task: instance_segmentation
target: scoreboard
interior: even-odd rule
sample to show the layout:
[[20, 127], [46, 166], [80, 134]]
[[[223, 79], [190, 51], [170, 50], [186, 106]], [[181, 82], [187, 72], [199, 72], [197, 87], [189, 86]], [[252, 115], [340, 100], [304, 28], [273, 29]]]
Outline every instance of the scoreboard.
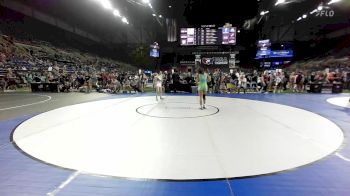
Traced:
[[203, 26], [205, 27], [197, 28], [181, 28], [180, 31], [180, 42], [181, 46], [185, 46], [216, 45], [235, 45], [236, 43], [236, 27], [223, 27], [217, 28], [209, 26], [207, 27]]

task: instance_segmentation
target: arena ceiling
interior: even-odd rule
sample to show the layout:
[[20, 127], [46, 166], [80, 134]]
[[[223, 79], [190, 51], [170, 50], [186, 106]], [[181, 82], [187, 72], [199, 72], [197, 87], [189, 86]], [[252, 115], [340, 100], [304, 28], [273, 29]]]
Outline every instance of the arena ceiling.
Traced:
[[146, 29], [160, 30], [157, 25], [157, 21], [153, 18], [151, 14], [147, 13], [149, 11], [143, 7], [133, 4], [126, 0], [111, 0], [113, 7], [119, 10], [122, 16], [125, 16], [128, 20], [130, 24], [128, 25], [122, 22], [121, 19], [114, 16], [113, 12], [102, 7], [97, 0], [22, 0], [18, 0], [45, 13], [47, 13], [68, 22], [73, 25], [81, 28], [93, 34], [104, 37], [109, 37], [118, 32], [127, 30], [142, 25]]
[[[151, 0], [153, 10], [148, 7], [142, 5], [142, 0], [110, 0], [114, 7], [118, 9], [122, 15], [127, 18], [131, 25], [139, 26], [141, 25], [152, 31], [163, 31], [164, 22], [165, 18], [176, 18], [180, 26], [208, 24], [213, 24], [222, 25], [227, 22], [233, 23], [236, 26], [241, 26], [245, 20], [255, 16], [258, 10], [258, 4], [256, 0], [234, 1], [219, 1], [222, 3], [213, 3], [213, 1], [207, 0]], [[89, 32], [101, 35], [109, 35], [123, 28], [129, 28], [124, 24], [115, 18], [112, 14], [96, 3], [96, 0], [18, 0], [39, 10], [57, 17], [81, 27]], [[228, 6], [229, 2], [234, 4], [236, 6]], [[158, 18], [160, 14], [164, 18]]]
[[[213, 24], [219, 26], [228, 22], [244, 30], [244, 24], [249, 20], [253, 20], [255, 25], [251, 25], [249, 32], [242, 32], [243, 43], [252, 44], [246, 41], [251, 39], [256, 40], [259, 32], [263, 28], [272, 28], [285, 25], [298, 24], [298, 31], [303, 31], [307, 32], [310, 28], [315, 28], [319, 29], [325, 26], [335, 24], [349, 24], [350, 0], [344, 0], [340, 3], [332, 6], [335, 12], [335, 17], [313, 17], [309, 13], [323, 3], [325, 6], [330, 0], [285, 0], [286, 3], [276, 6], [277, 0], [246, 0], [242, 1], [224, 0], [217, 1], [209, 0], [149, 0], [152, 5], [152, 9], [143, 3], [144, 0], [109, 0], [113, 6], [119, 10], [121, 14], [127, 18], [130, 24], [126, 24], [102, 7], [98, 1], [104, 1], [102, 0], [15, 0], [31, 6], [45, 13], [48, 13], [83, 29], [86, 31], [99, 36], [110, 37], [119, 32], [129, 28], [129, 32], [136, 31], [141, 27], [147, 32], [151, 32], [157, 35], [157, 40], [165, 40], [165, 18], [175, 18], [178, 22], [178, 27], [189, 26], [195, 26]], [[296, 20], [304, 14], [309, 14], [308, 20], [298, 21]], [[269, 11], [269, 13], [263, 16], [259, 14], [263, 11]], [[162, 18], [158, 17], [162, 14]]]

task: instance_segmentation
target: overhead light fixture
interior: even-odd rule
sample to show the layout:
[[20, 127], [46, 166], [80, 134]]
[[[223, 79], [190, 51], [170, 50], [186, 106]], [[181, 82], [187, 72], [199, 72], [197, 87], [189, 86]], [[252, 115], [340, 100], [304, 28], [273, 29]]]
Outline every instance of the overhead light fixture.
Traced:
[[170, 5], [167, 7], [172, 8], [172, 6]]
[[283, 4], [287, 1], [285, 0], [277, 0], [277, 3], [276, 1], [275, 6], [280, 5], [278, 4]]
[[100, 2], [105, 9], [113, 9], [113, 7], [110, 1], [108, 0], [100, 0]]
[[307, 19], [307, 15], [305, 14], [301, 17], [305, 19], [306, 17]]
[[121, 17], [119, 10], [114, 9], [113, 14], [114, 16]]
[[262, 16], [268, 14], [270, 12], [268, 11], [261, 11], [260, 15]]
[[302, 20], [302, 17], [300, 17], [296, 20], [298, 21]]
[[153, 7], [151, 3], [148, 3], [148, 5], [152, 10], [153, 8]]
[[323, 8], [322, 4], [321, 6], [320, 4], [317, 9], [319, 11], [321, 11]]
[[162, 18], [162, 15], [159, 15], [159, 18]]
[[319, 9], [315, 9], [311, 12], [310, 13], [311, 15], [317, 12], [318, 10]]
[[150, 2], [150, 0], [143, 0], [141, 1], [145, 4], [149, 4]]
[[156, 17], [156, 14], [152, 14], [152, 16]]
[[328, 5], [342, 1], [343, 0], [331, 0], [328, 4]]
[[123, 24], [124, 23], [129, 24], [128, 20], [124, 17], [122, 19]]
[[103, 7], [108, 10], [111, 10], [113, 15], [116, 17], [121, 17], [121, 21], [124, 23], [129, 24], [129, 22], [126, 17], [122, 16], [119, 10], [114, 8], [110, 0], [93, 0], [101, 4], [102, 6]]

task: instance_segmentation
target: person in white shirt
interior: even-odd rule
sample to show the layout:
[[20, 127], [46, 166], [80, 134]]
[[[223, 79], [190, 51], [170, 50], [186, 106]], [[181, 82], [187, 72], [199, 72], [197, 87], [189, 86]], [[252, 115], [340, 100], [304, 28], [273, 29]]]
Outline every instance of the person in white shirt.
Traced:
[[157, 72], [154, 77], [155, 86], [156, 90], [156, 99], [158, 102], [158, 95], [162, 101], [162, 98], [163, 100], [162, 95], [163, 85], [162, 87], [163, 80], [163, 76], [161, 71], [158, 75]]
[[241, 89], [243, 89], [243, 92], [246, 93], [247, 85], [247, 79], [244, 73], [241, 73], [239, 78], [238, 85], [239, 86], [238, 90], [238, 94], [239, 94]]

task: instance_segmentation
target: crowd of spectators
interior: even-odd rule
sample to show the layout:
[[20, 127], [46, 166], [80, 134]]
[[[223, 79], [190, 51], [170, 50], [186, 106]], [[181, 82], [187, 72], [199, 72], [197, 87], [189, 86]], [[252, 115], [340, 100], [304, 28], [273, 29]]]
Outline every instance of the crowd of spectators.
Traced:
[[61, 49], [55, 48], [47, 43], [42, 43], [38, 45], [32, 45], [19, 43], [13, 38], [6, 36], [0, 36], [0, 90], [15, 90], [18, 88], [28, 88], [33, 83], [56, 83], [60, 92], [82, 91], [89, 92], [93, 89], [103, 92], [119, 92], [123, 90], [129, 91], [142, 92], [147, 78], [145, 74], [136, 72], [136, 68], [124, 63], [97, 57], [87, 54], [82, 54], [78, 52], [66, 51]]
[[[340, 84], [344, 86], [344, 88], [349, 88], [350, 71], [346, 71], [348, 66], [340, 66], [335, 69], [326, 68], [323, 70], [318, 71], [302, 70], [284, 70], [280, 69], [259, 71], [255, 70], [242, 70], [236, 69], [229, 72], [224, 72], [219, 69], [209, 70], [210, 69], [205, 70], [209, 77], [208, 85], [210, 93], [238, 93], [255, 92], [266, 93], [271, 92], [275, 93], [286, 92], [306, 92], [310, 89], [310, 84]], [[180, 87], [184, 85], [195, 86], [195, 73], [186, 72], [184, 73], [179, 73], [175, 70], [172, 74], [165, 72], [164, 75], [165, 80], [164, 83], [165, 88], [175, 92], [180, 89], [191, 89]]]
[[[114, 93], [123, 92], [143, 92], [147, 83], [152, 80], [152, 75], [147, 75], [133, 67], [127, 64], [86, 54], [82, 54], [72, 50], [68, 51], [53, 47], [47, 43], [43, 43], [35, 45], [28, 43], [20, 43], [10, 37], [4, 36], [0, 36], [0, 90], [13, 90], [23, 87], [29, 87], [33, 83], [56, 83], [60, 92], [82, 91], [87, 92], [93, 91]], [[339, 59], [328, 57], [325, 59], [316, 59], [303, 62], [298, 62], [285, 69], [263, 70], [230, 70], [230, 72], [224, 72], [219, 69], [207, 70], [209, 78], [208, 86], [211, 93], [234, 93], [259, 92], [263, 93], [272, 92], [276, 93], [285, 91], [300, 92], [304, 92], [308, 90], [308, 86], [313, 83], [327, 84], [338, 83], [343, 84], [345, 88], [349, 88], [350, 72], [350, 60], [346, 57]], [[163, 76], [163, 83], [166, 92], [175, 92], [180, 91], [193, 92], [192, 86], [195, 86], [195, 73], [187, 72], [181, 73], [176, 70], [161, 73]]]
[[259, 72], [255, 70], [250, 72], [248, 71], [241, 71], [237, 70], [230, 73], [220, 73], [220, 71], [216, 71], [209, 75], [213, 78], [210, 83], [209, 87], [212, 87], [213, 92], [244, 92], [244, 93], [248, 91], [253, 92], [260, 92], [264, 93], [271, 92], [277, 93], [286, 91], [291, 92], [305, 92], [308, 90], [310, 84], [331, 84], [335, 83], [344, 84], [348, 84], [350, 79], [349, 72], [344, 71], [340, 72], [339, 70], [330, 71], [328, 67], [327, 69], [320, 71], [310, 72], [299, 70], [289, 72], [285, 70], [278, 69], [274, 70], [267, 70]]

